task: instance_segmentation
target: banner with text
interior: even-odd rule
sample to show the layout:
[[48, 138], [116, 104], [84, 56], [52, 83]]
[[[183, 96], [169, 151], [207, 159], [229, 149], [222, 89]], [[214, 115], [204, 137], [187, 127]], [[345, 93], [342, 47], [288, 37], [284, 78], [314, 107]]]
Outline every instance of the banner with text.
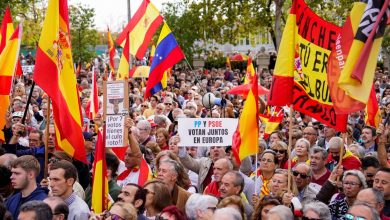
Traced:
[[104, 82], [104, 109], [104, 117], [106, 124], [106, 138], [105, 136], [106, 147], [122, 147], [127, 146], [127, 129], [125, 129], [125, 118], [128, 114], [129, 99], [128, 98], [128, 84], [124, 81], [112, 81], [108, 82]]
[[235, 131], [238, 123], [238, 119], [224, 118], [178, 118], [178, 133], [180, 137], [180, 141], [177, 146], [204, 146], [208, 147], [215, 146], [227, 146], [232, 145], [232, 138]]

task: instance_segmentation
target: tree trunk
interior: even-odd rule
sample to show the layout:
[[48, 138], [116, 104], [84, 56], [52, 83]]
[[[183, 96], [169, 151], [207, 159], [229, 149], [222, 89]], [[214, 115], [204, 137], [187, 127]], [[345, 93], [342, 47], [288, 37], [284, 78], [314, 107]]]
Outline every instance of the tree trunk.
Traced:
[[275, 32], [276, 46], [276, 52], [279, 47], [282, 35], [281, 25], [282, 13], [282, 8], [284, 4], [285, 0], [274, 0], [275, 6], [275, 26], [274, 28]]

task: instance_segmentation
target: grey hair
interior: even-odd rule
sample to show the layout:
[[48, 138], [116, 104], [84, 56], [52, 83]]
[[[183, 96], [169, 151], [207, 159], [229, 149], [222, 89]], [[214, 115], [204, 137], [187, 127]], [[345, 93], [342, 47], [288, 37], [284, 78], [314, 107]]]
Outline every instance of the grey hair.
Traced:
[[180, 172], [182, 168], [179, 163], [175, 161], [170, 159], [168, 159], [160, 161], [160, 167], [161, 165], [161, 164], [165, 163], [171, 165], [172, 170], [171, 168], [171, 170], [178, 174], [180, 173], [178, 172]]
[[230, 171], [228, 172], [223, 176], [227, 175], [231, 175], [235, 177], [234, 180], [234, 186], [240, 186], [241, 188], [239, 193], [241, 193], [243, 191], [245, 184], [244, 178], [242, 176], [238, 171]]
[[144, 127], [147, 131], [150, 131], [151, 129], [151, 123], [150, 125], [149, 121], [145, 120], [140, 120], [137, 125], [137, 127], [140, 126]]
[[315, 154], [320, 152], [322, 155], [322, 159], [325, 160], [328, 156], [328, 152], [323, 148], [318, 146], [314, 146], [316, 147], [311, 148], [310, 153], [310, 155]]
[[331, 214], [328, 206], [325, 204], [321, 202], [317, 201], [313, 201], [308, 203], [303, 207], [303, 214], [310, 210], [314, 212], [319, 215], [319, 219], [326, 220], [331, 220]]
[[356, 155], [360, 158], [363, 158], [365, 155], [365, 149], [364, 147], [357, 144], [352, 144], [348, 146], [349, 148], [352, 147], [356, 147], [357, 149], [357, 151], [358, 155]]
[[296, 146], [300, 143], [304, 143], [306, 146], [306, 148], [309, 153], [310, 149], [310, 145], [311, 146], [309, 141], [308, 140], [304, 138], [301, 138], [297, 140], [295, 146]]
[[216, 161], [224, 161], [225, 165], [227, 166], [229, 170], [233, 170], [233, 168], [234, 168], [232, 163], [229, 159], [225, 158], [221, 158]]
[[35, 219], [39, 220], [48, 219], [52, 219], [52, 211], [49, 205], [47, 204], [42, 201], [33, 200], [25, 203], [20, 207], [20, 212], [34, 212], [35, 214]]
[[[377, 204], [384, 204], [385, 200], [384, 201], [384, 196], [383, 192], [375, 188], [365, 188], [367, 189], [362, 189], [362, 190], [358, 192], [360, 193], [365, 191], [369, 191], [373, 193], [375, 197], [376, 203]], [[363, 201], [358, 201], [360, 202], [365, 202]], [[357, 201], [359, 200], [355, 200]]]
[[194, 220], [197, 219], [197, 210], [206, 211], [210, 204], [218, 205], [218, 199], [212, 196], [208, 195], [196, 194], [192, 194], [188, 199], [185, 206], [185, 210], [187, 215], [190, 220]]
[[158, 125], [160, 125], [160, 124], [165, 122], [166, 123], [167, 123], [167, 119], [166, 116], [160, 115], [155, 115], [154, 118], [154, 123]]
[[[242, 217], [239, 211], [238, 210], [231, 207], [224, 207], [226, 208], [217, 209], [214, 214], [213, 219], [217, 219], [232, 220], [242, 220]], [[227, 216], [231, 217], [227, 219], [226, 218]]]
[[291, 209], [286, 206], [282, 205], [278, 205], [269, 210], [268, 214], [275, 214], [280, 217], [281, 220], [289, 220], [294, 219], [293, 213], [292, 213]]
[[338, 137], [332, 137], [329, 141], [328, 145], [330, 150], [330, 148], [335, 149], [341, 149], [342, 145], [343, 147], [344, 145], [342, 138]]
[[300, 163], [296, 164], [294, 170], [300, 165], [306, 166], [308, 169], [308, 171], [307, 176], [311, 177], [312, 173], [311, 167], [307, 164], [305, 163], [307, 162], [298, 162]]
[[350, 209], [354, 206], [364, 206], [370, 209], [371, 213], [373, 217], [372, 219], [375, 220], [381, 220], [379, 213], [374, 209], [375, 208], [370, 207], [370, 205], [365, 202], [359, 201], [355, 201], [352, 207], [350, 207]]
[[363, 188], [367, 188], [367, 184], [365, 176], [361, 171], [357, 170], [347, 170], [349, 171], [345, 171], [343, 176], [343, 180], [348, 176], [350, 175], [355, 176], [358, 178], [361, 183], [363, 187]]

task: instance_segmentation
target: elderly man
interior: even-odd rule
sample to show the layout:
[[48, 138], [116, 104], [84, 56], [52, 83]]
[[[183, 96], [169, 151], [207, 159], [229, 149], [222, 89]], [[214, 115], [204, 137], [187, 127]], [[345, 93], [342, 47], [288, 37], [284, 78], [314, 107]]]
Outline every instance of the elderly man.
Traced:
[[158, 174], [157, 179], [160, 180], [165, 183], [169, 190], [170, 190], [170, 194], [172, 195], [172, 203], [178, 207], [181, 211], [185, 212], [185, 205], [188, 199], [191, 194], [184, 189], [177, 185], [177, 180], [180, 170], [183, 169], [179, 163], [173, 160], [168, 159], [170, 160], [165, 160], [161, 161], [158, 170]]
[[225, 151], [224, 147], [216, 147], [212, 146], [214, 147], [210, 147], [210, 150], [209, 157], [202, 157], [198, 159], [194, 159], [189, 155], [184, 147], [180, 147], [178, 155], [181, 162], [186, 168], [198, 174], [198, 190], [202, 193], [205, 187], [212, 181], [213, 167], [215, 162], [219, 159], [225, 157]]
[[318, 132], [316, 128], [315, 130], [315, 128], [311, 126], [306, 126], [308, 127], [304, 128], [303, 133], [303, 138], [307, 139], [310, 143], [311, 148], [312, 147], [316, 146], [317, 139], [318, 137]]
[[46, 219], [44, 220], [49, 220], [53, 218], [53, 214], [49, 205], [41, 201], [29, 201], [31, 202], [24, 203], [21, 207], [20, 212], [17, 218], [14, 219], [23, 220], [41, 220]]
[[[357, 194], [356, 201], [357, 202], [363, 202], [367, 204], [372, 208], [376, 210], [378, 213], [382, 213], [382, 211], [384, 207], [384, 199], [383, 192], [379, 191], [378, 189], [372, 188], [365, 188], [367, 189], [363, 189]], [[386, 219], [383, 215], [383, 218], [381, 219]]]
[[151, 131], [152, 129], [150, 122], [146, 120], [139, 120], [136, 126], [138, 130], [137, 137], [140, 148], [145, 148], [146, 144], [152, 139], [151, 135]]
[[324, 148], [328, 150], [329, 146], [329, 143], [330, 139], [336, 136], [336, 131], [335, 129], [328, 126], [324, 126], [324, 138], [319, 139], [317, 143], [317, 145]]
[[330, 139], [328, 144], [329, 148], [328, 150], [329, 152], [327, 163], [327, 167], [331, 172], [335, 166], [339, 163], [340, 155], [341, 148], [344, 148], [342, 158], [342, 163], [344, 170], [354, 170], [352, 169], [359, 170], [361, 167], [361, 163], [359, 159], [350, 151], [347, 149], [345, 149], [343, 141], [340, 137], [334, 137]]
[[51, 197], [47, 197], [43, 202], [49, 205], [52, 211], [53, 215], [53, 220], [65, 220], [68, 218], [69, 210], [68, 206], [67, 205], [60, 197], [53, 196]]
[[310, 166], [312, 173], [311, 178], [311, 182], [322, 186], [327, 180], [329, 177], [331, 173], [326, 167], [327, 160], [328, 154], [326, 150], [320, 147], [316, 146], [310, 149]]
[[371, 208], [368, 204], [360, 202], [355, 202], [349, 209], [347, 214], [345, 214], [345, 219], [356, 219], [375, 220], [380, 220], [379, 214], [378, 213], [375, 209]]
[[233, 170], [233, 165], [228, 158], [221, 158], [214, 163], [213, 172], [213, 181], [208, 185], [207, 186], [204, 191], [204, 194], [208, 195], [212, 195], [216, 197], [220, 197], [221, 195], [219, 189], [221, 185], [221, 181], [223, 176], [229, 171]]

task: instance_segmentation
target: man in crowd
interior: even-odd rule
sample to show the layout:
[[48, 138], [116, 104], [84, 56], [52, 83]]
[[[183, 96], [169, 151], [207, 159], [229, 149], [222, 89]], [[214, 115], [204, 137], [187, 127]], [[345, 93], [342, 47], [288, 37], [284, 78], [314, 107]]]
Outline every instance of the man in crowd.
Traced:
[[340, 158], [341, 148], [343, 148], [342, 163], [344, 170], [359, 170], [361, 166], [361, 162], [360, 161], [352, 152], [347, 149], [345, 149], [343, 141], [340, 137], [334, 137], [330, 139], [328, 144], [329, 148], [328, 149], [329, 152], [327, 164], [326, 166], [331, 172], [335, 166], [339, 163]]
[[327, 180], [329, 177], [331, 173], [325, 166], [327, 162], [328, 155], [327, 151], [323, 148], [316, 146], [311, 148], [310, 153], [310, 166], [312, 173], [311, 178], [311, 182], [322, 186]]
[[315, 146], [316, 146], [316, 144], [318, 136], [318, 132], [315, 128], [311, 126], [306, 126], [308, 127], [304, 128], [303, 133], [303, 138], [307, 139], [310, 143], [311, 148]]
[[8, 199], [5, 204], [7, 209], [12, 213], [14, 220], [18, 217], [21, 205], [27, 202], [35, 200], [41, 200], [41, 201], [47, 197], [47, 190], [38, 186], [36, 182], [36, 178], [40, 171], [40, 167], [39, 163], [37, 159], [30, 155], [26, 155], [18, 158], [12, 162], [11, 167], [12, 167], [11, 172], [12, 172], [11, 179], [11, 183], [14, 189], [18, 190], [19, 192], [15, 194]]
[[324, 138], [319, 139], [317, 143], [317, 145], [326, 149], [327, 151], [329, 147], [329, 143], [330, 139], [336, 136], [336, 130], [333, 128], [328, 126], [324, 126]]
[[118, 196], [117, 201], [128, 203], [132, 204], [137, 210], [138, 218], [138, 220], [147, 220], [146, 216], [144, 216], [146, 196], [146, 192], [143, 188], [136, 184], [130, 183], [126, 184], [128, 185], [123, 186]]
[[177, 185], [178, 176], [181, 168], [182, 169], [183, 169], [180, 164], [173, 160], [164, 160], [162, 161], [161, 161], [159, 166], [157, 179], [160, 180], [165, 183], [170, 192], [172, 196], [172, 203], [178, 207], [181, 211], [185, 212], [185, 205], [187, 201], [191, 194], [181, 187]]
[[376, 133], [376, 129], [370, 126], [365, 126], [362, 131], [361, 138], [363, 147], [365, 148], [365, 154], [372, 152], [376, 152], [377, 150], [377, 145], [375, 141], [377, 137]]
[[374, 178], [375, 175], [378, 171], [380, 167], [380, 166], [379, 162], [377, 158], [373, 156], [366, 156], [361, 159], [362, 165], [362, 170], [366, 178], [366, 180], [368, 187], [372, 187], [373, 186]]
[[42, 201], [49, 205], [52, 211], [53, 215], [53, 220], [67, 220], [69, 213], [69, 209], [67, 204], [59, 197], [55, 196], [50, 196], [52, 197], [48, 197], [44, 200]]
[[49, 220], [53, 218], [53, 214], [48, 204], [45, 203], [41, 201], [37, 201], [33, 200], [35, 201], [30, 201], [23, 204], [20, 209], [20, 213], [18, 217], [14, 219], [23, 220]]
[[378, 190], [379, 189], [371, 188], [365, 188], [367, 189], [363, 189], [357, 194], [356, 201], [357, 202], [363, 202], [367, 204], [372, 208], [376, 210], [378, 213], [382, 213], [382, 211], [384, 207], [384, 199], [383, 192]]
[[385, 202], [385, 203], [382, 214], [387, 217], [390, 217], [390, 168], [381, 168], [376, 174], [374, 178], [373, 188], [382, 191], [384, 196]]
[[233, 171], [233, 164], [226, 158], [221, 158], [214, 163], [213, 170], [213, 181], [205, 187], [204, 194], [212, 195], [218, 198], [219, 197], [221, 196], [219, 189], [221, 185], [221, 181], [223, 176], [229, 171]]
[[69, 213], [68, 220], [84, 220], [89, 218], [89, 209], [87, 204], [79, 197], [73, 192], [73, 185], [77, 179], [77, 170], [75, 166], [71, 163], [65, 160], [61, 160], [51, 165], [51, 168], [49, 174], [50, 180], [50, 184], [51, 192], [53, 196], [57, 196], [64, 200], [67, 205], [68, 205], [69, 209]]

